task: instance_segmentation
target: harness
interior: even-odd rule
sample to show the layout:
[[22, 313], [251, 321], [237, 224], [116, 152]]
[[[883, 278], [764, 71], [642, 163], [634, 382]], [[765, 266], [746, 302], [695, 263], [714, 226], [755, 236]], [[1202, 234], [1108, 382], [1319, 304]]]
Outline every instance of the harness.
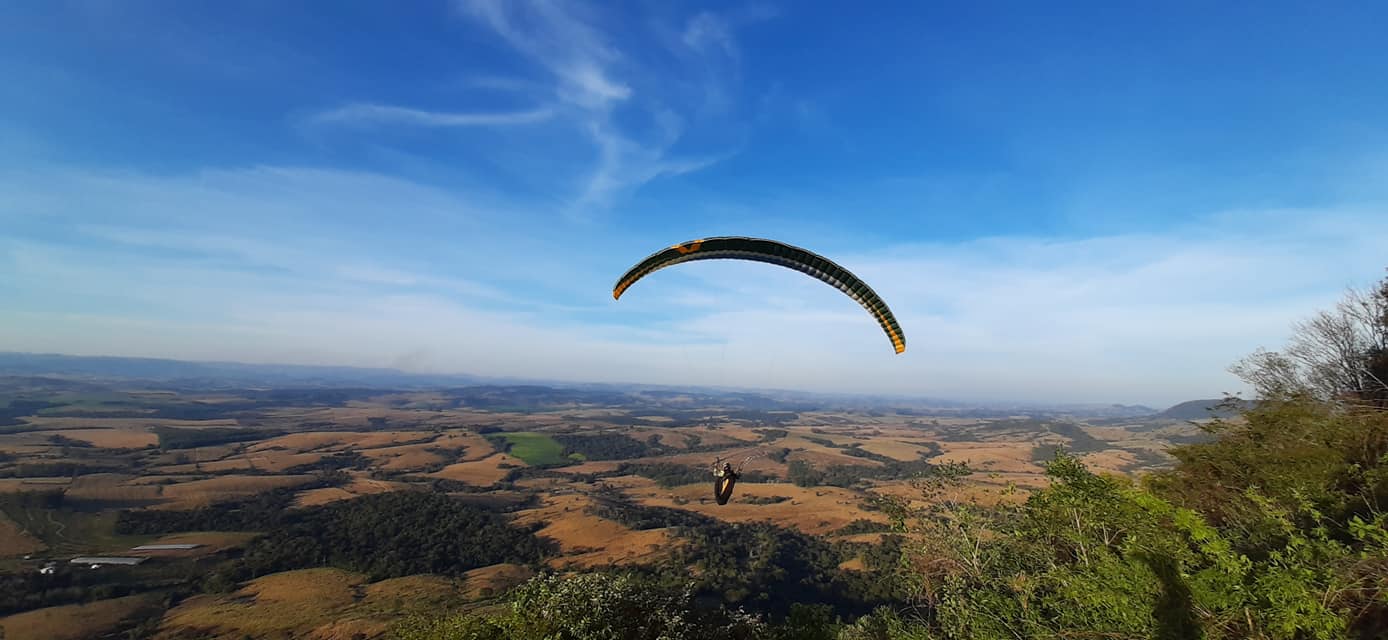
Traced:
[[765, 454], [759, 452], [750, 455], [743, 459], [736, 469], [724, 469], [721, 465], [723, 457], [718, 457], [712, 465], [713, 474], [715, 478], [714, 485], [714, 496], [718, 505], [725, 505], [731, 497], [736, 481], [740, 478], [743, 467], [751, 460], [760, 457]]

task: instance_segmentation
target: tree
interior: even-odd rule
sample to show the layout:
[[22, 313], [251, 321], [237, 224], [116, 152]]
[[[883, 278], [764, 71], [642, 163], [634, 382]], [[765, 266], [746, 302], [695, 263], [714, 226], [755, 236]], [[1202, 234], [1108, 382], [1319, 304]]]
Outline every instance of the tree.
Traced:
[[1334, 309], [1321, 311], [1310, 318], [1294, 324], [1292, 338], [1283, 352], [1260, 349], [1231, 367], [1231, 371], [1247, 382], [1264, 398], [1281, 398], [1306, 396], [1326, 401], [1355, 401], [1388, 407], [1388, 277], [1366, 290], [1350, 288]]
[[588, 573], [566, 577], [552, 574], [539, 575], [519, 587], [513, 595], [510, 610], [488, 618], [466, 614], [443, 618], [414, 618], [405, 621], [394, 630], [394, 637], [400, 640], [669, 640], [702, 640], [706, 638], [733, 640], [756, 640], [770, 637], [770, 627], [752, 617], [718, 608], [702, 609], [695, 605], [693, 584], [674, 589], [630, 574]]

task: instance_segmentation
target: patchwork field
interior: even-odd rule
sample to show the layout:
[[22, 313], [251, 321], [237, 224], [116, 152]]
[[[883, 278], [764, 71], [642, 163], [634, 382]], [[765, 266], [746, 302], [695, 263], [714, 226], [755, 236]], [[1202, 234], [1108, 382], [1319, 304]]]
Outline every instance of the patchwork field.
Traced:
[[[978, 418], [908, 415], [885, 410], [767, 409], [774, 401], [692, 393], [636, 395], [501, 386], [423, 391], [330, 389], [99, 392], [46, 396], [25, 380], [25, 392], [53, 403], [0, 428], [0, 554], [7, 567], [36, 572], [41, 560], [62, 563], [76, 554], [123, 554], [139, 543], [200, 544], [196, 550], [151, 552], [148, 567], [180, 567], [168, 584], [188, 584], [216, 562], [255, 551], [256, 530], [129, 536], [114, 533], [120, 510], [190, 511], [209, 507], [234, 512], [269, 495], [296, 514], [322, 513], [362, 497], [411, 489], [488, 509], [553, 546], [529, 566], [503, 563], [446, 576], [423, 574], [372, 582], [363, 574], [323, 568], [274, 573], [187, 598], [164, 613], [156, 638], [379, 638], [403, 612], [479, 606], [543, 568], [562, 570], [661, 562], [688, 540], [672, 522], [766, 523], [836, 540], [876, 545], [883, 537], [873, 528], [888, 521], [872, 500], [885, 495], [921, 500], [913, 481], [933, 464], [962, 461], [975, 470], [961, 494], [982, 502], [1017, 501], [1047, 482], [1041, 465], [1062, 445], [1095, 470], [1122, 475], [1163, 463], [1164, 448], [1197, 436], [1190, 425], [1158, 421], [1119, 426], [1017, 416]], [[77, 606], [43, 608], [4, 618], [7, 638], [86, 638], [114, 629], [151, 600], [121, 598]], [[720, 459], [741, 467], [744, 475], [728, 505], [714, 504], [710, 465]], [[867, 570], [863, 556], [842, 560], [844, 571]], [[649, 512], [671, 519], [652, 525]]]

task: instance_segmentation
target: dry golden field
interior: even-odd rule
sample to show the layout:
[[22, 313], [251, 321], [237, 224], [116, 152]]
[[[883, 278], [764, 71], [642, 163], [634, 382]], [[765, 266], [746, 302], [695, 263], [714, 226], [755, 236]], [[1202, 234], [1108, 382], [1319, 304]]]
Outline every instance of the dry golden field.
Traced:
[[306, 476], [246, 476], [228, 475], [164, 486], [162, 496], [167, 500], [159, 507], [183, 509], [194, 508], [228, 500], [246, 497], [269, 490], [284, 487], [291, 487], [308, 482], [310, 478]]
[[241, 547], [259, 534], [251, 532], [195, 532], [189, 533], [168, 534], [152, 541], [147, 544], [199, 544], [203, 546], [188, 552], [183, 551], [173, 552], [143, 552], [147, 554], [162, 554], [175, 553], [181, 555], [203, 555]]
[[519, 565], [505, 563], [479, 568], [466, 572], [464, 576], [465, 586], [464, 596], [470, 600], [489, 597], [494, 594], [500, 594], [505, 590], [522, 582], [534, 575], [534, 571], [527, 567]]
[[0, 618], [0, 629], [4, 630], [4, 640], [88, 640], [106, 632], [151, 602], [150, 596], [136, 595], [81, 604], [50, 607], [26, 612]]
[[981, 471], [988, 471], [1041, 474], [1044, 470], [1032, 461], [1033, 442], [1003, 443], [943, 442], [939, 444], [944, 452], [931, 460], [935, 462], [958, 462], [968, 464], [971, 468]]
[[376, 480], [358, 476], [353, 478], [351, 482], [343, 486], [335, 487], [323, 487], [305, 490], [300, 492], [296, 495], [295, 506], [302, 507], [317, 506], [340, 500], [409, 488], [409, 484], [405, 483]]
[[67, 477], [27, 477], [25, 478], [0, 478], [0, 492], [27, 492], [61, 488], [65, 488], [71, 484], [72, 479]]
[[887, 438], [874, 439], [862, 444], [861, 449], [901, 461], [910, 461], [918, 459], [924, 454], [928, 453], [929, 449], [919, 444]]
[[190, 633], [202, 638], [236, 640], [244, 638], [302, 638], [351, 640], [357, 633], [366, 638], [382, 638], [392, 622], [419, 610], [437, 614], [455, 609], [473, 600], [493, 596], [531, 576], [529, 568], [503, 564], [472, 570], [458, 580], [437, 576], [411, 576], [370, 583], [360, 574], [329, 568], [309, 569], [272, 574], [246, 583], [238, 592], [223, 596], [202, 595], [189, 598], [166, 614], [158, 638], [187, 637]]
[[450, 465], [429, 476], [459, 481], [479, 486], [489, 486], [504, 478], [510, 470], [497, 465], [511, 465], [517, 467], [527, 466], [525, 462], [515, 457], [501, 452], [482, 459]]
[[[764, 521], [814, 534], [830, 533], [857, 519], [885, 522], [883, 514], [862, 509], [862, 495], [856, 491], [834, 487], [805, 488], [786, 483], [741, 483], [736, 486], [734, 498], [726, 505], [717, 505], [713, 498], [711, 482], [665, 489], [644, 478], [624, 477], [617, 484], [627, 496], [640, 503], [655, 506], [687, 509], [732, 522], [751, 522]], [[753, 496], [766, 498], [780, 495], [790, 499], [774, 504], [751, 504], [742, 500]]]
[[158, 437], [152, 432], [142, 427], [122, 427], [114, 426], [109, 428], [81, 428], [67, 429], [60, 431], [51, 431], [35, 432], [39, 435], [59, 435], [88, 443], [96, 447], [116, 449], [141, 449], [158, 444]]
[[[335, 569], [308, 569], [275, 574], [254, 580], [230, 596], [201, 595], [190, 598], [166, 613], [162, 627], [165, 635], [194, 632], [197, 636], [212, 639], [240, 639], [244, 637], [324, 637], [320, 632], [360, 618], [351, 615], [357, 590], [366, 580], [360, 575]], [[385, 623], [371, 624], [371, 635], [377, 636], [385, 630]]]
[[70, 498], [99, 501], [137, 502], [155, 502], [163, 499], [163, 486], [133, 483], [137, 477], [123, 474], [91, 474], [72, 479], [65, 495]]
[[539, 508], [522, 512], [516, 520], [518, 524], [549, 523], [536, 534], [551, 539], [559, 544], [562, 555], [549, 561], [552, 566], [567, 566], [588, 567], [602, 565], [640, 562], [663, 554], [673, 542], [665, 529], [633, 530], [620, 524], [584, 512], [593, 502], [589, 496], [577, 493], [547, 496]]

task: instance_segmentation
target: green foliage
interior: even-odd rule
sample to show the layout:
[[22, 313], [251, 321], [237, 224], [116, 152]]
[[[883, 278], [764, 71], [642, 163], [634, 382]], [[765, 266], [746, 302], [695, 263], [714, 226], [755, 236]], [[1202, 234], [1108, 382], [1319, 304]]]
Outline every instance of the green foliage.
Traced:
[[153, 588], [136, 580], [129, 579], [130, 570], [115, 570], [98, 572], [80, 571], [64, 571], [51, 575], [42, 575], [33, 571], [18, 573], [0, 574], [0, 616], [44, 607], [91, 602], [104, 599], [126, 596]]
[[568, 577], [547, 574], [534, 577], [514, 592], [509, 610], [493, 615], [463, 615], [438, 619], [416, 618], [405, 621], [393, 630], [394, 639], [401, 640], [703, 640], [710, 638], [733, 640], [771, 640], [770, 627], [752, 617], [716, 608], [697, 607], [692, 584], [673, 588], [631, 574], [589, 573]]
[[376, 579], [427, 573], [457, 576], [471, 569], [506, 562], [525, 564], [537, 562], [550, 551], [550, 545], [535, 537], [531, 531], [513, 526], [501, 515], [437, 493], [403, 491], [365, 496], [308, 509], [286, 512], [272, 532], [252, 542], [234, 568], [240, 580], [286, 570], [323, 566], [331, 566], [364, 573]]
[[321, 474], [336, 472], [347, 469], [366, 470], [371, 467], [371, 460], [359, 452], [355, 451], [343, 451], [322, 455], [315, 462], [298, 465], [285, 469], [282, 473], [289, 475], [299, 475], [316, 473]]
[[714, 637], [734, 639], [765, 637], [764, 627], [750, 620], [726, 617], [718, 610], [695, 609], [692, 584], [678, 591], [657, 588], [632, 575], [586, 574], [570, 578], [543, 576], [533, 579], [518, 589], [507, 626], [515, 638], [552, 638], [556, 640], [665, 640], [698, 639]]
[[893, 530], [890, 525], [866, 519], [856, 519], [834, 532], [834, 535], [840, 536], [871, 533], [879, 533]]
[[658, 440], [654, 435], [649, 442], [642, 442], [623, 434], [611, 433], [601, 433], [588, 435], [557, 434], [551, 437], [563, 446], [564, 455], [578, 454], [589, 460], [622, 460], [669, 453], [670, 449], [659, 444]]
[[152, 429], [158, 437], [159, 449], [164, 450], [185, 449], [264, 439], [277, 436], [283, 433], [279, 431], [225, 427], [194, 428], [160, 427]]
[[753, 431], [760, 436], [760, 443], [768, 443], [786, 437], [789, 433], [786, 429], [770, 428], [760, 428]]
[[21, 418], [34, 415], [45, 409], [62, 405], [43, 400], [13, 399], [8, 402], [5, 407], [0, 407], [0, 426], [15, 426], [27, 424]]
[[775, 636], [787, 640], [836, 640], [838, 633], [838, 626], [833, 607], [823, 604], [813, 604], [795, 603], [791, 608], [786, 620], [775, 632]]
[[926, 627], [917, 622], [902, 617], [900, 613], [888, 607], [881, 607], [849, 624], [844, 625], [839, 628], [836, 640], [930, 640], [935, 637]]
[[219, 503], [190, 510], [125, 510], [118, 513], [115, 528], [116, 533], [128, 535], [143, 535], [195, 531], [265, 531], [278, 526], [282, 523], [294, 501], [296, 489], [283, 488], [262, 493], [245, 499]]
[[440, 617], [415, 614], [396, 625], [392, 630], [392, 639], [397, 640], [506, 640], [511, 637], [504, 628], [485, 617], [466, 615]]
[[764, 523], [730, 524], [714, 520], [699, 527], [685, 527], [676, 532], [685, 542], [676, 548], [662, 573], [669, 576], [687, 576], [692, 566], [700, 593], [714, 595], [727, 604], [775, 616], [786, 616], [797, 603], [826, 603], [839, 615], [859, 615], [893, 599], [895, 583], [881, 576], [839, 570], [838, 565], [849, 558], [849, 549], [831, 544], [822, 538]]
[[126, 467], [108, 464], [92, 464], [68, 462], [22, 462], [8, 469], [0, 469], [0, 478], [14, 477], [19, 478], [54, 477], [74, 477], [86, 475], [127, 471]]
[[[951, 465], [938, 468], [920, 486], [930, 507], [913, 509], [901, 500], [884, 499], [884, 509], [902, 531], [918, 534], [902, 572], [929, 613], [915, 624], [944, 638], [1058, 638], [1062, 637], [1331, 639], [1382, 637], [1388, 568], [1388, 533], [1384, 529], [1385, 516], [1368, 507], [1376, 497], [1364, 492], [1375, 469], [1352, 474], [1337, 435], [1353, 433], [1359, 447], [1377, 437], [1366, 416], [1330, 415], [1316, 407], [1281, 405], [1241, 426], [1224, 425], [1227, 437], [1176, 452], [1182, 463], [1146, 488], [1121, 478], [1095, 475], [1063, 451], [1045, 465], [1053, 484], [1016, 507], [984, 507], [962, 495], [968, 468]], [[1290, 473], [1284, 476], [1261, 468], [1250, 447], [1283, 461]], [[1211, 505], [1210, 491], [1235, 502], [1210, 506], [1218, 521], [1180, 503]], [[1342, 430], [1341, 420], [1358, 420], [1358, 430]]]
[[803, 460], [792, 460], [788, 466], [788, 476], [791, 482], [797, 486], [804, 487], [811, 487], [823, 485], [826, 477], [823, 472], [815, 469]]
[[717, 520], [688, 510], [641, 505], [634, 503], [617, 492], [612, 492], [594, 497], [593, 504], [586, 509], [588, 513], [616, 522], [635, 530], [642, 530], [671, 527], [699, 527], [716, 526]]
[[850, 488], [860, 484], [869, 479], [907, 479], [916, 477], [926, 473], [935, 466], [923, 458], [912, 461], [900, 461], [875, 455], [854, 447], [848, 447], [841, 450], [846, 454], [877, 460], [884, 463], [876, 466], [854, 465], [831, 465], [822, 469], [817, 469], [803, 460], [791, 460], [788, 466], [788, 477], [792, 483], [802, 487], [831, 486]]
[[63, 506], [66, 493], [65, 489], [59, 488], [57, 489], [5, 492], [0, 493], [0, 509], [11, 512], [33, 508], [46, 509], [57, 509]]
[[[666, 462], [636, 463], [623, 462], [613, 471], [588, 474], [572, 474], [568, 476], [580, 481], [595, 482], [602, 478], [627, 475], [637, 475], [652, 479], [660, 486], [666, 488], [692, 484], [708, 484], [711, 488], [713, 479], [709, 467]], [[752, 471], [744, 471], [740, 479], [740, 483], [757, 483], [777, 480], [774, 476]]]
[[202, 589], [215, 592], [232, 589], [238, 581], [281, 571], [322, 566], [331, 566], [361, 572], [378, 579], [424, 573], [459, 575], [471, 569], [504, 562], [533, 564], [551, 551], [550, 544], [534, 536], [532, 530], [513, 527], [502, 514], [438, 493], [404, 491], [372, 495], [305, 509], [292, 509], [293, 491], [276, 490], [240, 502], [224, 503], [189, 511], [149, 510], [121, 512], [116, 527], [117, 532], [146, 534], [210, 530], [268, 531], [250, 543], [241, 557], [205, 577]]
[[707, 467], [694, 467], [682, 464], [662, 462], [640, 464], [623, 463], [616, 471], [623, 474], [634, 474], [653, 479], [660, 487], [669, 488], [682, 485], [711, 482], [711, 474]]

